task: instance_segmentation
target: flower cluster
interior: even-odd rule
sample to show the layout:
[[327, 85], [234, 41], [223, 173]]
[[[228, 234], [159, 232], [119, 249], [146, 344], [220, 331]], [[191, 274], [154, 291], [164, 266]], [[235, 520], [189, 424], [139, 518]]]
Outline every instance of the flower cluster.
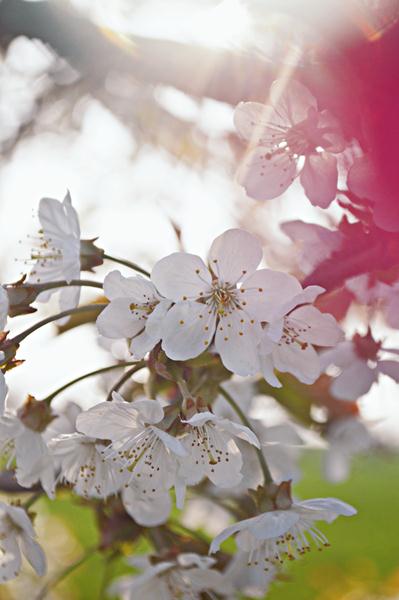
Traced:
[[[319, 548], [329, 543], [314, 523], [352, 515], [357, 511], [345, 503], [333, 498], [293, 501], [289, 481], [301, 477], [296, 460], [303, 441], [294, 423], [271, 425], [252, 414], [256, 395], [275, 393], [292, 379], [305, 388], [324, 380], [323, 370], [332, 364], [343, 369], [330, 386], [333, 395], [344, 389], [348, 401], [359, 393], [341, 383], [356, 369], [372, 369], [373, 382], [380, 371], [395, 376], [393, 361], [376, 360], [382, 348], [370, 337], [345, 341], [343, 332], [335, 317], [316, 306], [325, 289], [314, 284], [303, 287], [295, 276], [263, 266], [262, 244], [256, 237], [241, 229], [231, 229], [216, 237], [206, 259], [186, 252], [176, 252], [157, 261], [150, 274], [131, 262], [108, 257], [89, 240], [80, 240], [80, 226], [69, 195], [62, 201], [43, 199], [38, 212], [42, 227], [40, 248], [31, 255], [37, 261], [28, 279], [0, 287], [1, 326], [6, 326], [7, 317], [32, 312], [32, 302], [46, 300], [55, 291], [60, 291], [60, 311], [13, 337], [1, 334], [0, 425], [0, 449], [7, 470], [13, 470], [18, 488], [55, 498], [59, 489], [69, 490], [96, 506], [105, 547], [117, 548], [123, 530], [127, 538], [148, 535], [155, 554], [129, 557], [128, 563], [143, 572], [115, 580], [109, 591], [123, 598], [200, 598], [203, 592], [233, 599], [237, 593], [262, 594], [285, 562], [303, 555], [313, 544]], [[24, 339], [45, 324], [83, 312], [95, 320], [103, 347], [113, 349], [117, 342], [125, 349], [111, 365], [69, 382], [39, 401], [31, 395], [16, 409], [8, 400], [7, 371], [20, 363], [16, 356]], [[21, 550], [40, 576], [46, 571], [43, 551], [36, 541], [29, 508], [36, 496], [18, 506], [2, 504], [1, 547], [4, 556], [0, 566], [3, 582], [15, 577], [21, 569]], [[231, 526], [223, 517], [213, 541], [193, 535], [182, 524], [172, 525], [173, 500], [184, 517], [194, 497], [215, 507], [219, 502], [234, 515], [248, 515]], [[79, 401], [54, 409], [53, 398], [83, 378], [122, 368], [123, 375], [107, 386], [107, 397], [84, 409]], [[337, 456], [337, 440], [350, 439], [333, 425], [319, 434], [331, 442], [330, 462], [334, 473], [348, 472], [348, 458], [371, 447], [371, 440]], [[108, 272], [103, 283], [80, 279], [80, 269], [92, 269], [107, 257], [140, 272], [128, 277], [116, 270]], [[77, 307], [82, 286], [102, 287], [106, 303]], [[239, 551], [234, 557], [219, 550], [223, 541], [236, 533]], [[353, 361], [338, 361], [342, 349], [351, 343]], [[310, 113], [308, 127], [322, 128], [321, 115]], [[375, 360], [373, 369], [365, 360]]]

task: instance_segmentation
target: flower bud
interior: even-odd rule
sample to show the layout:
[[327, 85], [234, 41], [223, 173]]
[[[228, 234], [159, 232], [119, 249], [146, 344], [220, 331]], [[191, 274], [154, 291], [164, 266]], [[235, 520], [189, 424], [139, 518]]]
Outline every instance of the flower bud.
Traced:
[[18, 410], [17, 414], [22, 423], [28, 428], [37, 432], [43, 432], [49, 424], [55, 417], [51, 410], [51, 407], [45, 402], [36, 400], [32, 395], [28, 395], [27, 399], [20, 409]]

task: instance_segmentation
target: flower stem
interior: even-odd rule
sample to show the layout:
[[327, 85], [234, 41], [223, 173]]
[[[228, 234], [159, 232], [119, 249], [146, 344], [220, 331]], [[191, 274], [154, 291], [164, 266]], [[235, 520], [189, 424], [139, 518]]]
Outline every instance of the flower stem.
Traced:
[[43, 401], [49, 404], [55, 397], [66, 389], [75, 384], [89, 377], [104, 373], [116, 369], [136, 365], [138, 362], [122, 362], [110, 365], [84, 374], [68, 382], [62, 386], [58, 388], [53, 392], [44, 398]]
[[209, 545], [211, 539], [200, 532], [187, 527], [178, 521], [173, 519], [170, 519], [167, 524], [168, 525], [176, 529], [180, 529], [182, 533], [193, 538], [200, 542], [204, 544]]
[[[236, 413], [244, 425], [253, 431], [251, 424], [241, 409], [235, 401], [227, 391], [221, 386], [218, 387], [220, 393], [230, 405]], [[273, 482], [273, 480], [269, 469], [262, 451], [261, 449], [256, 448], [256, 450], [264, 478], [264, 483], [269, 484]]]
[[30, 496], [22, 505], [22, 507], [26, 510], [27, 510], [43, 495], [43, 491], [41, 490], [40, 490]]
[[148, 277], [150, 277], [150, 273], [144, 269], [137, 265], [137, 264], [127, 260], [114, 257], [107, 254], [103, 254], [103, 258], [122, 265], [132, 269]]
[[76, 314], [87, 312], [92, 312], [100, 309], [100, 313], [108, 304], [96, 303], [98, 304], [92, 304], [70, 309], [61, 312], [55, 315], [46, 318], [32, 326], [16, 336], [16, 337], [12, 339], [13, 344], [18, 344], [22, 341], [32, 333], [43, 326], [52, 322], [60, 319], [64, 317]]
[[97, 552], [100, 549], [96, 546], [88, 549], [82, 556], [73, 563], [64, 569], [44, 585], [35, 597], [35, 600], [43, 600], [47, 595], [51, 589], [55, 587], [60, 583], [71, 573]]
[[[64, 287], [90, 287], [102, 289], [104, 283], [91, 280], [79, 279], [75, 280], [68, 281], [64, 280], [58, 281], [53, 281], [46, 283], [38, 284], [34, 284], [38, 287], [43, 291]], [[28, 284], [24, 284], [20, 286], [21, 288], [30, 286]]]
[[121, 378], [116, 382], [109, 392], [107, 396], [106, 401], [111, 401], [112, 399], [113, 392], [117, 392], [122, 386], [126, 381], [128, 381], [133, 374], [141, 369], [146, 366], [146, 361], [143, 360], [134, 364], [134, 366], [123, 374]]

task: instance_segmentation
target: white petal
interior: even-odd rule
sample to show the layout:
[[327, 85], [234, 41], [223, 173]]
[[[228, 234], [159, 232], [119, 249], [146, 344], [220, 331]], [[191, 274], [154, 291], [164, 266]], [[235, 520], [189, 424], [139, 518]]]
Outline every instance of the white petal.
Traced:
[[80, 238], [80, 230], [78, 216], [76, 211], [72, 206], [69, 194], [68, 193], [63, 202], [50, 198], [42, 198], [39, 205], [39, 219], [46, 238], [50, 238], [55, 241], [66, 236], [72, 236], [76, 238]]
[[76, 426], [77, 430], [91, 437], [96, 437], [102, 439], [118, 440], [130, 434], [133, 429], [139, 427], [139, 414], [133, 404], [125, 402], [114, 402], [103, 402], [98, 404], [86, 411], [79, 414], [76, 421]]
[[350, 457], [347, 452], [343, 451], [338, 447], [330, 447], [326, 453], [323, 460], [325, 477], [329, 481], [333, 483], [340, 483], [346, 481], [350, 472]]
[[283, 232], [295, 243], [297, 251], [296, 260], [300, 269], [306, 274], [311, 273], [315, 267], [323, 261], [331, 256], [332, 252], [340, 247], [344, 236], [338, 231], [331, 230], [316, 224], [304, 222], [300, 220], [292, 220], [284, 223], [280, 226]]
[[239, 299], [247, 302], [248, 311], [254, 316], [261, 320], [272, 321], [277, 319], [286, 313], [281, 311], [283, 306], [302, 292], [302, 287], [296, 278], [288, 274], [282, 272], [265, 269], [260, 269], [246, 280], [242, 286]]
[[267, 512], [252, 520], [252, 523], [249, 524], [248, 530], [257, 540], [265, 540], [283, 535], [294, 525], [299, 521], [299, 516], [294, 512], [290, 510], [277, 510], [273, 511]]
[[168, 491], [162, 492], [155, 495], [143, 495], [140, 490], [132, 486], [130, 486], [122, 490], [122, 501], [125, 508], [129, 515], [140, 525], [146, 527], [152, 527], [160, 525], [164, 523], [168, 520], [172, 507], [171, 497]]
[[297, 163], [289, 154], [282, 149], [272, 153], [267, 147], [257, 147], [246, 155], [241, 166], [237, 174], [237, 180], [239, 184], [243, 186], [248, 196], [257, 200], [269, 200], [277, 197], [287, 190], [294, 180], [297, 174]]
[[186, 420], [182, 420], [182, 422], [190, 425], [195, 427], [201, 426], [210, 421], [214, 422], [220, 420], [217, 416], [209, 411], [204, 411], [202, 412], [198, 412], [193, 415], [190, 419]]
[[[59, 302], [60, 310], [63, 311], [71, 309], [77, 307], [79, 303], [81, 292], [81, 286], [72, 287], [66, 287], [61, 289], [59, 298]], [[69, 279], [64, 274], [65, 280], [79, 279], [80, 275], [80, 270], [78, 269], [76, 273]]]
[[124, 277], [117, 269], [107, 274], [104, 280], [104, 293], [109, 300], [112, 300], [123, 297], [130, 298], [132, 303], [144, 304], [155, 299], [157, 300], [159, 297], [155, 287], [152, 282], [139, 275], [131, 277]]
[[211, 276], [208, 269], [200, 257], [188, 253], [178, 252], [170, 255], [162, 259], [156, 263], [152, 271], [151, 278], [155, 285], [162, 295], [171, 300], [177, 302], [186, 298], [195, 299], [199, 297], [201, 292], [205, 292], [209, 290], [211, 286]]
[[326, 152], [316, 154], [312, 154], [306, 157], [305, 163], [300, 175], [300, 181], [308, 198], [313, 205], [323, 208], [327, 208], [335, 198], [337, 193], [338, 172], [337, 165], [337, 159], [333, 155]]
[[293, 323], [296, 329], [301, 328], [299, 337], [301, 341], [320, 346], [334, 346], [339, 342], [343, 340], [344, 336], [343, 332], [333, 316], [329, 314], [321, 312], [313, 306], [306, 306], [301, 306], [290, 313], [288, 318], [290, 323]]
[[240, 521], [226, 528], [212, 540], [209, 551], [209, 554], [215, 554], [219, 549], [221, 544], [227, 539], [231, 536], [238, 532], [246, 529], [255, 521], [257, 521], [258, 517], [253, 517], [253, 518]]
[[100, 334], [111, 339], [118, 339], [132, 337], [136, 335], [144, 329], [145, 321], [134, 317], [130, 308], [131, 304], [131, 299], [127, 298], [119, 298], [112, 300], [109, 305], [105, 307], [99, 315], [96, 322], [97, 328]]
[[358, 360], [358, 357], [354, 349], [353, 341], [348, 340], [340, 343], [335, 347], [331, 349], [321, 352], [320, 357], [321, 362], [323, 370], [331, 365], [335, 365], [341, 368], [346, 368], [350, 366], [353, 362]]
[[35, 540], [30, 537], [26, 535], [22, 535], [21, 540], [22, 552], [38, 575], [42, 577], [45, 575], [47, 568], [46, 558], [43, 550], [39, 544]]
[[361, 360], [355, 360], [348, 368], [344, 368], [341, 374], [336, 378], [332, 382], [330, 389], [331, 394], [338, 399], [351, 401], [356, 400], [368, 392], [371, 386], [378, 378], [378, 369], [370, 369], [365, 361]]
[[148, 317], [145, 323], [145, 330], [140, 334], [132, 339], [130, 350], [135, 357], [139, 359], [143, 358], [147, 352], [151, 351], [157, 343], [161, 340], [163, 324], [165, 316], [171, 305], [170, 301], [166, 300], [161, 300], [154, 309], [152, 313]]
[[154, 424], [159, 422], [163, 419], [164, 415], [164, 411], [161, 404], [158, 400], [152, 400], [144, 398], [145, 399], [137, 399], [132, 403], [133, 409], [139, 412], [141, 422], [148, 424]]
[[391, 360], [380, 360], [377, 367], [378, 371], [392, 378], [397, 382], [399, 382], [399, 362]]
[[153, 430], [166, 447], [178, 456], [183, 457], [187, 456], [187, 452], [186, 450], [179, 440], [172, 436], [166, 432], [155, 427], [152, 427]]
[[234, 373], [244, 376], [256, 374], [258, 368], [258, 355], [257, 348], [261, 335], [261, 329], [258, 323], [251, 320], [244, 311], [237, 310], [233, 310], [231, 314], [222, 318], [218, 324], [215, 339], [215, 345], [218, 352], [225, 367]]
[[284, 138], [288, 129], [292, 126], [287, 116], [275, 110], [272, 106], [262, 104], [255, 102], [240, 102], [237, 106], [234, 112], [234, 124], [240, 136], [252, 144], [261, 145], [266, 147], [273, 146]]
[[305, 384], [313, 384], [320, 375], [321, 370], [319, 358], [317, 353], [311, 345], [305, 347], [294, 342], [290, 343], [282, 341], [280, 345], [275, 347], [272, 354], [273, 362], [276, 369], [282, 372], [288, 372], [292, 374]]
[[322, 134], [322, 147], [329, 152], [338, 153], [342, 152], [346, 148], [346, 143], [342, 133], [341, 127], [338, 119], [327, 110], [323, 110], [318, 115], [317, 128], [326, 130]]
[[14, 534], [12, 534], [7, 537], [0, 540], [0, 582], [4, 583], [14, 578], [18, 575], [21, 568], [21, 554]]
[[26, 512], [23, 508], [3, 504], [4, 509], [11, 519], [23, 533], [33, 538], [37, 536], [36, 535], [32, 523]]
[[298, 80], [291, 79], [288, 83], [286, 79], [278, 79], [272, 84], [270, 92], [270, 99], [273, 105], [279, 108], [277, 109], [287, 116], [292, 124], [300, 123], [308, 118], [310, 110], [317, 111], [317, 101], [310, 91], [302, 84]]
[[281, 388], [282, 385], [276, 376], [274, 372], [274, 366], [271, 355], [260, 355], [259, 359], [260, 361], [260, 370], [263, 376], [268, 383], [274, 387]]
[[217, 425], [218, 427], [247, 442], [260, 449], [260, 444], [258, 439], [254, 432], [250, 429], [242, 424], [236, 423], [227, 419], [219, 419]]
[[315, 520], [319, 519], [324, 520], [330, 523], [339, 516], [352, 516], [357, 514], [357, 510], [352, 506], [336, 498], [317, 498], [315, 499], [311, 499], [296, 503], [294, 504], [295, 509], [298, 507], [307, 509], [308, 510], [313, 511], [317, 514], [313, 517]]
[[215, 239], [211, 246], [208, 259], [210, 267], [221, 282], [233, 284], [243, 279], [257, 268], [262, 258], [262, 247], [258, 240], [252, 235], [244, 230], [236, 229], [230, 229]]
[[55, 480], [54, 473], [54, 465], [48, 449], [40, 433], [24, 428], [24, 431], [15, 439], [17, 469], [16, 472], [16, 477], [19, 484], [25, 487], [30, 487], [40, 479], [46, 492], [51, 498], [54, 494], [54, 484]]
[[174, 360], [184, 360], [196, 357], [208, 348], [214, 336], [216, 321], [216, 317], [213, 311], [210, 310], [208, 306], [197, 302], [186, 301], [178, 303], [170, 309], [165, 317], [163, 325], [163, 336], [162, 347], [168, 357]]

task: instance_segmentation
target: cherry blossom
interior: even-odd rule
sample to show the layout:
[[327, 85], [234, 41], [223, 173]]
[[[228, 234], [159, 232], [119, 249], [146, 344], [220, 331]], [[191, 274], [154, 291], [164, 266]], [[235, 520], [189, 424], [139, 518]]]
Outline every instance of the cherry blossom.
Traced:
[[249, 150], [239, 170], [238, 180], [249, 196], [258, 200], [268, 200], [281, 195], [292, 183], [298, 174], [306, 195], [313, 205], [327, 208], [336, 197], [338, 174], [336, 154], [341, 153], [345, 148], [345, 144], [338, 121], [326, 110], [319, 111], [317, 101], [305, 86], [292, 79], [288, 84], [280, 79], [271, 86], [269, 106], [254, 102], [242, 102], [237, 106], [234, 116], [235, 125], [240, 136], [249, 142]]
[[176, 491], [178, 508], [183, 506], [184, 492], [186, 484], [193, 485], [198, 483], [206, 476], [215, 485], [219, 487], [232, 487], [239, 483], [242, 478], [241, 468], [243, 463], [240, 450], [235, 442], [234, 438], [240, 439], [258, 448], [260, 447], [259, 442], [255, 434], [247, 427], [227, 419], [219, 417], [208, 411], [196, 412], [190, 419], [184, 421], [186, 432], [180, 440], [187, 452], [187, 456], [179, 460], [178, 483]]
[[140, 485], [132, 481], [128, 486], [123, 487], [121, 495], [123, 504], [128, 514], [140, 525], [148, 527], [158, 526], [164, 523], [168, 520], [172, 507], [172, 501], [169, 491], [162, 490], [154, 494], [148, 495], [144, 493]]
[[213, 559], [192, 553], [181, 553], [176, 558], [153, 564], [145, 557], [133, 557], [128, 561], [130, 565], [144, 569], [142, 574], [135, 576], [124, 576], [115, 581], [109, 589], [110, 594], [116, 594], [123, 600], [133, 600], [137, 598], [144, 600], [153, 600], [157, 598], [164, 600], [174, 600], [178, 598], [182, 600], [200, 600], [203, 592], [214, 592], [223, 597], [233, 593], [233, 587], [229, 586], [222, 574], [211, 567], [216, 563]]
[[311, 304], [324, 289], [318, 286], [308, 286], [305, 290], [295, 278], [287, 274], [269, 271], [270, 282], [268, 288], [276, 287], [275, 295], [269, 301], [269, 323], [265, 328], [259, 348], [260, 371], [271, 386], [282, 387], [274, 372], [274, 368], [280, 371], [291, 373], [304, 383], [311, 384], [319, 377], [322, 369], [318, 353], [313, 346], [334, 346], [343, 339], [343, 332], [332, 315], [321, 312]]
[[344, 481], [348, 478], [353, 457], [360, 453], [368, 452], [372, 447], [373, 441], [371, 434], [362, 422], [358, 418], [351, 417], [338, 419], [329, 424], [325, 436], [329, 446], [324, 456], [323, 464], [323, 468], [326, 478], [330, 481], [336, 483]]
[[331, 256], [334, 251], [338, 250], [344, 238], [341, 232], [337, 230], [332, 230], [317, 224], [309, 223], [299, 220], [282, 222], [281, 228], [294, 244], [293, 249], [295, 253], [295, 261], [302, 273], [306, 275], [312, 272], [316, 266]]
[[[72, 204], [70, 195], [68, 192], [62, 202], [51, 198], [44, 198], [40, 201], [39, 210], [39, 218], [41, 227], [39, 247], [32, 250], [31, 258], [36, 261], [27, 281], [34, 283], [40, 283], [65, 280], [69, 282], [80, 277], [81, 266], [80, 255], [80, 227], [77, 213]], [[77, 306], [79, 302], [81, 288], [77, 286], [65, 287], [60, 290], [59, 302], [62, 311]], [[40, 293], [38, 300], [46, 302], [56, 289]]]
[[345, 287], [353, 293], [357, 301], [361, 304], [378, 307], [383, 314], [386, 322], [389, 326], [398, 329], [399, 327], [399, 281], [396, 281], [391, 284], [379, 280], [367, 273], [346, 280]]
[[266, 269], [255, 270], [262, 258], [262, 249], [257, 239], [243, 230], [231, 229], [216, 238], [209, 251], [209, 267], [196, 255], [180, 252], [169, 255], [156, 263], [152, 272], [152, 279], [160, 292], [175, 303], [164, 318], [162, 348], [170, 359], [185, 360], [197, 356], [210, 347], [213, 341], [224, 365], [233, 372], [243, 376], [257, 373], [258, 368], [257, 347], [260, 341], [262, 331], [261, 326], [271, 298], [278, 299], [279, 292], [274, 281], [269, 282]]
[[329, 545], [326, 536], [315, 526], [315, 522], [322, 520], [329, 523], [333, 521], [339, 516], [351, 516], [357, 513], [352, 506], [334, 498], [318, 498], [295, 503], [287, 502], [284, 508], [277, 508], [248, 519], [236, 523], [223, 530], [212, 542], [210, 548], [210, 554], [218, 551], [222, 542], [234, 534], [238, 534], [236, 539], [239, 549], [247, 553], [248, 559], [248, 565], [264, 565], [266, 572], [270, 565], [277, 565], [283, 563], [284, 559], [293, 560], [311, 549], [310, 541], [318, 548]]
[[16, 577], [20, 572], [22, 561], [22, 554], [24, 555], [39, 576], [43, 576], [46, 571], [46, 561], [44, 553], [41, 547], [36, 540], [36, 535], [31, 522], [24, 509], [0, 502], [0, 581], [5, 582]]
[[163, 421], [164, 415], [163, 408], [157, 400], [137, 399], [132, 403], [127, 402], [118, 394], [114, 392], [112, 402], [102, 402], [79, 415], [77, 419], [77, 429], [85, 435], [103, 440], [111, 440], [110, 444], [101, 451], [104, 458], [114, 464], [123, 476], [126, 487], [133, 481], [140, 487], [143, 494], [153, 495], [174, 485], [177, 466], [176, 458], [186, 456], [186, 451], [179, 440], [154, 425]]
[[140, 276], [128, 277], [123, 277], [119, 271], [111, 271], [104, 280], [104, 292], [110, 303], [100, 314], [97, 320], [97, 327], [101, 335], [111, 339], [132, 338], [130, 350], [135, 357], [140, 359], [160, 341], [162, 322], [172, 302], [162, 298], [157, 291], [153, 283]]
[[324, 352], [321, 358], [323, 367], [326, 368], [332, 365], [340, 369], [340, 374], [334, 378], [330, 387], [330, 393], [338, 399], [351, 401], [356, 400], [368, 392], [373, 383], [377, 382], [380, 374], [384, 374], [399, 382], [399, 361], [383, 359], [381, 357], [383, 353], [399, 354], [397, 350], [383, 348], [380, 342], [374, 341], [370, 331], [365, 335], [355, 334], [352, 339], [340, 343], [334, 348]]
[[54, 463], [44, 438], [42, 432], [36, 431], [25, 425], [17, 415], [10, 412], [6, 412], [0, 419], [0, 454], [8, 460], [7, 465], [9, 468], [15, 458], [16, 464], [16, 478], [19, 484], [24, 487], [29, 488], [39, 481], [49, 497], [54, 498], [55, 488], [55, 482]]
[[247, 598], [259, 598], [264, 599], [266, 595], [271, 582], [275, 579], [278, 572], [274, 565], [269, 564], [267, 572], [262, 565], [257, 566], [251, 565], [252, 569], [248, 569], [248, 558], [246, 552], [238, 550], [233, 556], [230, 562], [224, 572], [224, 576], [226, 581], [232, 584], [233, 588]]
[[62, 434], [52, 439], [48, 444], [52, 455], [59, 465], [60, 473], [57, 482], [66, 482], [71, 484], [75, 493], [86, 498], [93, 497], [105, 498], [117, 492], [122, 485], [122, 477], [118, 470], [104, 460], [102, 451], [105, 446], [94, 439], [77, 432], [68, 434]]

